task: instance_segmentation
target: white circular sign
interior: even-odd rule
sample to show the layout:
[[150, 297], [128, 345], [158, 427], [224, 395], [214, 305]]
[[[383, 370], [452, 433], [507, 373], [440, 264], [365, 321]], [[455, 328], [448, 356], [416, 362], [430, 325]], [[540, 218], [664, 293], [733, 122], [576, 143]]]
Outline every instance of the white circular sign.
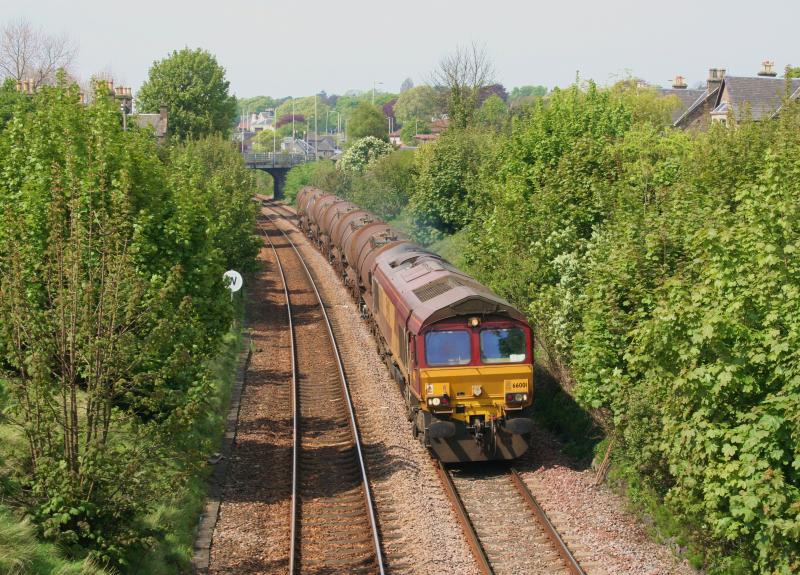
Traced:
[[236, 292], [240, 290], [243, 284], [243, 279], [240, 273], [234, 270], [229, 270], [224, 273], [223, 278], [228, 280], [228, 289], [230, 289], [232, 293]]

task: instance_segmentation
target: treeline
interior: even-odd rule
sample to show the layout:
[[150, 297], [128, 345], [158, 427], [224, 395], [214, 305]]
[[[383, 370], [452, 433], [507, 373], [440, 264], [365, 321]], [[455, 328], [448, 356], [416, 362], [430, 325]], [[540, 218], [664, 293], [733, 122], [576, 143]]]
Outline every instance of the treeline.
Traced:
[[[42, 88], [32, 97], [14, 96], [12, 86], [5, 86], [0, 131], [0, 461], [0, 502], [32, 522], [41, 538], [55, 542], [68, 556], [126, 570], [172, 535], [168, 517], [153, 518], [154, 509], [181, 494], [206, 463], [209, 434], [197, 434], [199, 426], [213, 425], [219, 390], [210, 366], [237, 312], [221, 279], [225, 269], [252, 270], [255, 260], [253, 181], [231, 144], [220, 137], [157, 146], [151, 131], [134, 128], [123, 131], [119, 108], [114, 99], [98, 93], [89, 106], [81, 104], [77, 87], [63, 84]], [[186, 561], [185, 555], [170, 558], [176, 565]]]
[[676, 521], [687, 527], [706, 554], [697, 560], [713, 573], [791, 573], [800, 570], [800, 265], [797, 252], [800, 247], [800, 112], [796, 103], [787, 103], [777, 120], [758, 122], [729, 120], [733, 127], [714, 125], [705, 133], [689, 134], [668, 127], [673, 101], [626, 82], [604, 90], [591, 83], [554, 92], [511, 115], [495, 130], [474, 123], [464, 129], [451, 129], [410, 157], [406, 151], [386, 154], [353, 176], [325, 165], [306, 167], [304, 182], [334, 190], [386, 216], [413, 223], [418, 239], [429, 242], [444, 236], [457, 243], [462, 266], [529, 313], [543, 358], [565, 387], [601, 424], [613, 446], [612, 458], [655, 492]]

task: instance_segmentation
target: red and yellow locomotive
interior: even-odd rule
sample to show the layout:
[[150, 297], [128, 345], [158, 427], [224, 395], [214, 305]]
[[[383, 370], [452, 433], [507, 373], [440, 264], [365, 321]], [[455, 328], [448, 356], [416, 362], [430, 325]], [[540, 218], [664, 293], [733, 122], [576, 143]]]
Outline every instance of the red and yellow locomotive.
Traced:
[[444, 462], [472, 461], [519, 458], [528, 448], [528, 437], [533, 425], [526, 413], [533, 397], [532, 332], [523, 314], [471, 277], [455, 268], [441, 257], [417, 245], [377, 217], [351, 203], [314, 188], [302, 188], [297, 197], [299, 224], [340, 274], [359, 305], [363, 317], [369, 321], [378, 341], [379, 349], [405, 397], [413, 432]]

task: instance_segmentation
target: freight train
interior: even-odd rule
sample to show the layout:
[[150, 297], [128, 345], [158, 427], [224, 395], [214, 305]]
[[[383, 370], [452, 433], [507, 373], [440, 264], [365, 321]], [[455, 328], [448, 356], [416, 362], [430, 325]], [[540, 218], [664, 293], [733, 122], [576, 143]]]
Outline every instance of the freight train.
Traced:
[[527, 451], [533, 422], [527, 414], [533, 398], [533, 334], [523, 314], [476, 280], [455, 268], [440, 256], [416, 244], [391, 226], [354, 204], [315, 188], [305, 187], [297, 195], [298, 224], [341, 276], [375, 335], [379, 352], [402, 390], [414, 436], [420, 438], [442, 462], [456, 462], [517, 459]]

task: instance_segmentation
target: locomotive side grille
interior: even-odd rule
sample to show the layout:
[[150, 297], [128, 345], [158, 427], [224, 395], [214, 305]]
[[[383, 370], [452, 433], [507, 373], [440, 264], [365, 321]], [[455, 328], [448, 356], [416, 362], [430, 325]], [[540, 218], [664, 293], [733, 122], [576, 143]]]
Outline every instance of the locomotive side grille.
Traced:
[[452, 277], [447, 277], [442, 280], [436, 281], [416, 289], [412, 291], [421, 302], [425, 302], [447, 292], [456, 287], [466, 285], [456, 278]]

